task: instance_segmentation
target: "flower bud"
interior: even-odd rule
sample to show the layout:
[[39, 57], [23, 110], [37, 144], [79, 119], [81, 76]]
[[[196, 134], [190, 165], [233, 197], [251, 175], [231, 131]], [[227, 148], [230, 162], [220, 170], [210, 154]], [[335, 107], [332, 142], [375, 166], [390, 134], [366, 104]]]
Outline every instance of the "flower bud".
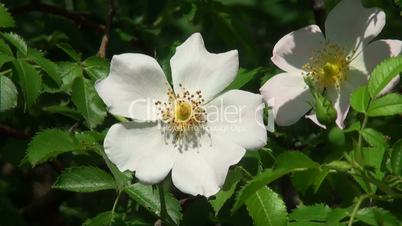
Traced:
[[337, 113], [333, 106], [331, 101], [322, 95], [318, 93], [317, 93], [313, 96], [315, 96], [315, 104], [314, 108], [319, 122], [324, 125], [328, 125], [333, 124], [337, 117]]

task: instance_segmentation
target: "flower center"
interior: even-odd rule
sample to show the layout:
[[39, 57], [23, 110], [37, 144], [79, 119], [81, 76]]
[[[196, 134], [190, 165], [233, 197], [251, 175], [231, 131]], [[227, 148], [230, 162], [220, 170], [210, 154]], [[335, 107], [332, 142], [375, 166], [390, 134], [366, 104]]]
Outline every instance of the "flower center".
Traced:
[[192, 114], [192, 106], [189, 102], [185, 101], [177, 101], [179, 102], [175, 104], [175, 118], [177, 121], [184, 122], [188, 121], [191, 118]]
[[168, 134], [173, 134], [173, 143], [180, 139], [191, 131], [200, 132], [196, 130], [202, 130], [206, 122], [206, 112], [203, 107], [204, 100], [202, 97], [201, 91], [196, 91], [195, 93], [191, 93], [182, 87], [181, 83], [179, 86], [181, 89], [176, 95], [170, 87], [167, 93], [168, 97], [167, 102], [156, 101], [155, 104], [158, 110], [162, 120], [163, 124], [167, 130]]
[[321, 89], [328, 88], [332, 86], [339, 88], [341, 84], [341, 82], [345, 80], [349, 69], [350, 57], [348, 57], [345, 50], [337, 45], [329, 42], [327, 42], [323, 49], [314, 51], [308, 63], [307, 62], [302, 68], [307, 71], [306, 75], [311, 77]]

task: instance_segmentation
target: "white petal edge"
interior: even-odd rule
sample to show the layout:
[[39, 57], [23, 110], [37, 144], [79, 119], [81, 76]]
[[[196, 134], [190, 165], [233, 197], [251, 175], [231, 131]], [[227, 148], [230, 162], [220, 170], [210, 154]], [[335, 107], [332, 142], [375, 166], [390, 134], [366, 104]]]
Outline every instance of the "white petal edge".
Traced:
[[276, 123], [281, 126], [287, 126], [291, 125], [295, 123], [306, 113], [311, 109], [311, 105], [313, 102], [313, 98], [310, 91], [308, 87], [305, 83], [303, 76], [299, 75], [293, 75], [289, 73], [282, 73], [277, 75], [276, 75], [266, 82], [260, 90], [261, 93], [266, 102], [271, 105], [275, 119]]
[[305, 117], [309, 119], [314, 123], [320, 127], [324, 129], [326, 129], [326, 126], [320, 123], [318, 120], [317, 116], [315, 112], [309, 112], [311, 113], [305, 116]]
[[143, 121], [153, 120], [157, 119], [157, 112], [153, 106], [155, 100], [166, 101], [168, 87], [166, 78], [160, 66], [154, 58], [142, 54], [126, 53], [127, 54], [114, 55], [111, 62], [110, 73], [106, 78], [97, 82], [95, 87], [99, 95], [107, 106], [110, 113]]
[[245, 149], [236, 144], [217, 136], [210, 137], [204, 136], [201, 142], [201, 147], [196, 148], [191, 150], [187, 150], [180, 154], [172, 169], [172, 176], [173, 184], [182, 192], [196, 196], [199, 195], [209, 197], [217, 193], [223, 185], [230, 166], [238, 163], [245, 153]]
[[239, 66], [238, 51], [234, 50], [219, 54], [209, 53], [205, 48], [204, 42], [200, 33], [194, 33], [182, 44], [176, 48], [176, 52], [170, 61], [172, 73], [173, 86], [176, 93], [181, 93], [182, 91], [178, 84], [182, 84], [183, 88], [193, 93], [197, 91], [201, 91], [206, 103], [222, 91], [233, 81], [237, 74]]
[[205, 107], [208, 119], [208, 128], [212, 136], [218, 135], [239, 145], [246, 149], [252, 149], [250, 150], [258, 149], [266, 145], [267, 139], [266, 129], [263, 120], [263, 110], [265, 106], [262, 96], [260, 95], [240, 90], [231, 90], [219, 96], [206, 105]]
[[109, 130], [104, 141], [104, 147], [107, 157], [117, 166], [119, 170], [123, 172], [127, 170], [135, 171], [135, 176], [142, 182], [148, 184], [153, 184], [158, 183], [164, 179], [171, 170], [178, 153], [178, 151], [173, 148], [172, 145], [166, 144], [157, 123], [148, 123], [129, 122], [114, 124]]
[[[375, 66], [387, 58], [392, 57], [398, 56], [402, 54], [402, 41], [398, 40], [384, 39], [386, 40], [381, 40], [375, 41], [369, 44], [362, 52], [362, 53], [357, 56], [356, 59], [351, 62], [351, 67], [357, 68], [357, 69], [362, 71], [370, 75]], [[383, 95], [391, 91], [399, 82], [401, 76], [397, 76], [380, 92], [379, 96]]]
[[364, 8], [360, 0], [342, 0], [329, 13], [325, 22], [325, 31], [326, 39], [337, 44], [348, 52], [352, 52], [353, 50], [359, 53], [365, 45], [380, 33], [385, 25], [386, 15], [380, 8]]
[[292, 32], [286, 35], [278, 41], [274, 47], [273, 51], [273, 55], [271, 61], [277, 66], [283, 70], [287, 72], [292, 72], [292, 74], [301, 75], [304, 71], [302, 68], [309, 60], [311, 58], [314, 51], [319, 50], [323, 47], [325, 43], [325, 39], [320, 29], [317, 25], [311, 25]]

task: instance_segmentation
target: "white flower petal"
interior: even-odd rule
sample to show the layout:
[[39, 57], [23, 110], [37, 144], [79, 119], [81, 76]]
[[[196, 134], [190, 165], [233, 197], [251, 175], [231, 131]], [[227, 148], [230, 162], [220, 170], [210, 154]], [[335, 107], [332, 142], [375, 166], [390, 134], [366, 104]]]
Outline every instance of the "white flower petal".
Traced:
[[342, 83], [339, 89], [333, 87], [327, 90], [327, 97], [331, 100], [334, 107], [337, 113], [337, 117], [336, 122], [339, 128], [344, 128], [344, 120], [345, 120], [350, 107], [350, 103], [349, 101], [351, 93], [359, 87], [363, 85], [367, 84], [367, 75], [357, 70], [351, 70], [348, 74], [347, 80]]
[[361, 0], [342, 0], [329, 14], [325, 23], [325, 29], [326, 39], [339, 45], [349, 51], [355, 50], [359, 53], [365, 45], [379, 34], [385, 25], [385, 13], [381, 10], [377, 8], [373, 8], [367, 9], [362, 6]]
[[[402, 41], [398, 40], [379, 40], [369, 44], [363, 51], [363, 52], [356, 57], [356, 59], [351, 62], [351, 66], [360, 70], [370, 75], [375, 66], [387, 58], [392, 57], [398, 56], [402, 54]], [[400, 76], [397, 76], [381, 91], [379, 95], [382, 95], [388, 92], [397, 85], [400, 79]]]
[[180, 190], [185, 193], [193, 195], [202, 195], [208, 197], [217, 193], [224, 183], [229, 167], [234, 164], [238, 163], [245, 153], [245, 149], [238, 145], [218, 136], [209, 137], [204, 136], [201, 142], [201, 146], [195, 149], [183, 151], [175, 163], [172, 170], [172, 179], [175, 186]]
[[292, 75], [288, 73], [283, 73], [275, 76], [266, 82], [260, 90], [261, 93], [267, 103], [274, 102], [270, 105], [273, 105], [273, 111], [276, 123], [281, 126], [287, 126], [295, 123], [306, 113], [311, 109], [311, 103], [313, 103], [313, 98], [309, 89], [307, 85], [305, 84], [303, 76], [299, 75]]
[[127, 54], [116, 55], [112, 58], [110, 70], [108, 77], [96, 83], [96, 89], [99, 95], [109, 108], [109, 112], [113, 114], [140, 120], [154, 120], [157, 118], [156, 113], [158, 112], [152, 110], [153, 106], [153, 100], [165, 101], [167, 98], [167, 91], [168, 87], [166, 78], [161, 68], [154, 58], [141, 54], [137, 54], [125, 53]]
[[324, 129], [326, 129], [326, 126], [320, 123], [318, 120], [317, 116], [315, 112], [309, 112], [311, 113], [305, 116], [305, 117], [309, 119], [317, 125]]
[[178, 152], [174, 149], [172, 145], [166, 143], [157, 123], [148, 123], [129, 122], [125, 123], [114, 124], [109, 130], [105, 138], [104, 144], [105, 152], [110, 160], [117, 166], [120, 171], [130, 170], [131, 171], [136, 171], [135, 176], [144, 183], [153, 184], [157, 183], [163, 180], [172, 168]]
[[263, 121], [263, 110], [265, 106], [261, 95], [239, 90], [231, 90], [217, 97], [205, 106], [207, 112], [209, 132], [213, 135], [218, 135], [239, 145], [247, 149], [257, 149], [262, 147], [266, 144], [267, 138], [266, 130]]
[[209, 53], [205, 48], [203, 40], [199, 33], [196, 33], [191, 36], [182, 44], [176, 48], [176, 52], [170, 61], [172, 73], [173, 85], [176, 93], [180, 93], [182, 91], [178, 84], [182, 84], [183, 88], [193, 93], [199, 90], [202, 91], [203, 98], [208, 101], [218, 94], [233, 81], [238, 71], [239, 63], [237, 50], [234, 50], [218, 54]]
[[325, 43], [324, 37], [320, 29], [317, 25], [311, 25], [306, 27], [292, 32], [288, 34], [278, 41], [273, 50], [273, 55], [271, 59], [274, 64], [283, 70], [287, 72], [292, 72], [299, 75], [304, 71], [302, 68], [309, 60], [312, 57], [313, 51], [321, 49]]

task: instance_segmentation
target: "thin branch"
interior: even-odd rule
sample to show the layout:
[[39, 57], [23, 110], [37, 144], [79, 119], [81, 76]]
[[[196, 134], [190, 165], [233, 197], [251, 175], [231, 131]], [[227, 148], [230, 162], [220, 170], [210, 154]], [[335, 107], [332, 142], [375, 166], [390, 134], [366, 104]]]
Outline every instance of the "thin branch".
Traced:
[[315, 20], [317, 24], [321, 29], [324, 33], [326, 14], [325, 4], [324, 0], [311, 0], [311, 4], [313, 12], [314, 12]]
[[115, 4], [114, 0], [108, 0], [108, 13], [106, 21], [106, 24], [100, 47], [98, 51], [98, 56], [104, 58], [106, 57], [107, 48], [109, 43], [110, 37], [110, 31], [113, 19], [115, 12]]
[[42, 3], [38, 0], [32, 0], [30, 3], [14, 8], [10, 10], [11, 14], [14, 16], [27, 13], [32, 11], [36, 11], [46, 13], [63, 17], [72, 21], [77, 24], [81, 27], [84, 27], [92, 29], [100, 33], [102, 33], [106, 30], [105, 26], [89, 19], [84, 15], [68, 11], [62, 8], [48, 4]]
[[19, 139], [30, 139], [31, 137], [31, 135], [22, 131], [20, 131], [11, 127], [4, 125], [0, 124], [0, 137], [6, 136], [13, 137]]

